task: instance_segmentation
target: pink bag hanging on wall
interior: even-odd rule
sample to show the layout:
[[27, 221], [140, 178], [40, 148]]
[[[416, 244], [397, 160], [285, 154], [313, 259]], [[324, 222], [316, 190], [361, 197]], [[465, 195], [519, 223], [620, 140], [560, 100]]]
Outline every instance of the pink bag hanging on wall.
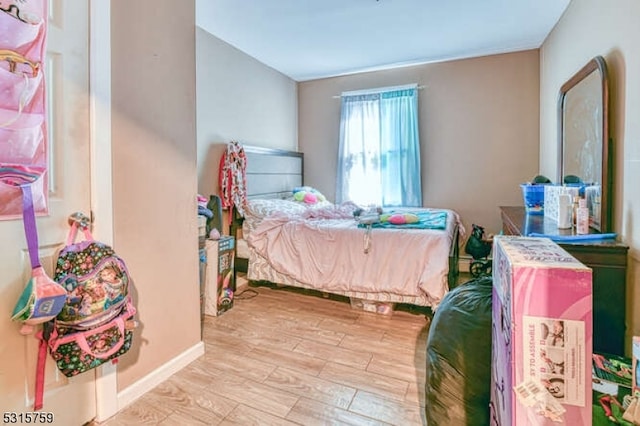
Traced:
[[46, 50], [46, 32], [47, 0], [0, 0], [0, 220], [22, 218], [22, 193], [7, 177], [13, 171], [34, 175], [31, 186], [33, 194], [34, 210], [37, 215], [48, 214], [48, 181], [46, 174], [48, 165], [47, 130], [44, 71], [42, 66]]

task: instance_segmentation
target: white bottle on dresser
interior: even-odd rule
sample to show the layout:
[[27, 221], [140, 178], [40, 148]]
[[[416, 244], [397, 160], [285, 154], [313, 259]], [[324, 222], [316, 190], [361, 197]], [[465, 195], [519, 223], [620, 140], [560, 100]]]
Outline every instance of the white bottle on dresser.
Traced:
[[558, 197], [558, 229], [568, 229], [572, 227], [572, 217], [573, 215], [571, 199], [571, 195], [567, 193], [561, 193]]

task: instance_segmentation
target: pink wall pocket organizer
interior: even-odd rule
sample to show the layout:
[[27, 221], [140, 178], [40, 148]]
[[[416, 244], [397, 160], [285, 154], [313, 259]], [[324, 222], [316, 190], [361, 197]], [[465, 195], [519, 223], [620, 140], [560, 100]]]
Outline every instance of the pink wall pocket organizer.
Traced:
[[0, 220], [22, 218], [22, 196], [21, 185], [31, 185], [35, 213], [39, 215], [47, 214], [48, 198], [47, 170], [48, 166], [47, 133], [47, 116], [45, 96], [45, 83], [43, 65], [46, 52], [46, 32], [47, 0], [0, 0]]

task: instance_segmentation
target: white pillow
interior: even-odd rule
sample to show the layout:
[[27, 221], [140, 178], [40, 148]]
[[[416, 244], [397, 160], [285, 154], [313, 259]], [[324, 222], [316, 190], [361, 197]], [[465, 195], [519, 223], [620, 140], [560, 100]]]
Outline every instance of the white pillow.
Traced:
[[249, 215], [255, 218], [261, 219], [275, 212], [296, 213], [303, 213], [306, 209], [306, 207], [300, 203], [288, 200], [278, 199], [252, 199], [247, 201], [245, 208], [245, 216]]
[[307, 208], [308, 209], [315, 209], [332, 206], [334, 204], [333, 203], [327, 200], [323, 200], [325, 201], [318, 201], [317, 203], [313, 204], [309, 204], [297, 202], [295, 203], [301, 204]]

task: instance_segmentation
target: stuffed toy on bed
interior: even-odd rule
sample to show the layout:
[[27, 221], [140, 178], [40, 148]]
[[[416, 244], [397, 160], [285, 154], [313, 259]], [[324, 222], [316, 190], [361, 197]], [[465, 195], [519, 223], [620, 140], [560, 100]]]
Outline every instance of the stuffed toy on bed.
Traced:
[[326, 199], [324, 195], [314, 188], [307, 186], [303, 186], [301, 187], [297, 187], [293, 189], [293, 196], [294, 200], [299, 202], [303, 202], [307, 204], [315, 204], [319, 202], [326, 201]]
[[411, 224], [419, 222], [420, 218], [416, 214], [410, 213], [386, 213], [381, 215], [380, 216], [380, 222], [384, 223], [388, 222], [395, 225]]

